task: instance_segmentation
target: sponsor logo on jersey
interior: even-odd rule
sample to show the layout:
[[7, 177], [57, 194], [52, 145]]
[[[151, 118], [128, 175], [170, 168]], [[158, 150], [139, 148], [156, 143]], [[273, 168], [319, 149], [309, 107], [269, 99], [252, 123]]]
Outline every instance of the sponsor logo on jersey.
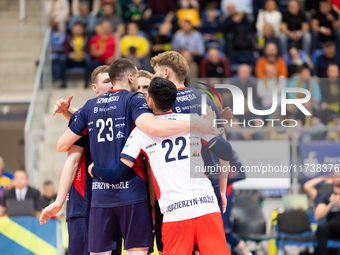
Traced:
[[155, 150], [148, 152], [148, 155], [153, 155], [151, 154], [155, 153]]
[[194, 150], [192, 154], [192, 157], [200, 157], [201, 156], [199, 152], [196, 150]]
[[156, 143], [152, 143], [154, 144], [151, 144], [145, 147], [146, 150], [155, 146], [156, 146]]
[[123, 132], [121, 131], [119, 131], [116, 136], [116, 139], [125, 138], [125, 136]]
[[128, 148], [129, 146], [129, 144], [125, 144], [124, 147], [124, 148]]
[[148, 107], [147, 103], [142, 103], [144, 104], [140, 107], [138, 108], [141, 109], [148, 109]]
[[119, 100], [119, 96], [112, 96], [108, 98], [98, 98], [96, 103], [99, 104], [108, 103], [112, 102], [117, 101]]
[[116, 129], [117, 128], [121, 128], [125, 127], [125, 123], [118, 123], [120, 124], [115, 124]]

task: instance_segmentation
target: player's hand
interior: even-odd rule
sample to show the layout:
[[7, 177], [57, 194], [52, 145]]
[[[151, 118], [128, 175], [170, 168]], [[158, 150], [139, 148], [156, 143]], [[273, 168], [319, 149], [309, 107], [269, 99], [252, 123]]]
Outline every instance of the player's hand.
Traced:
[[233, 113], [230, 107], [227, 107], [225, 108], [220, 112], [221, 118], [227, 120], [229, 124], [233, 118]]
[[192, 129], [197, 130], [204, 134], [207, 134], [218, 135], [218, 131], [216, 127], [215, 128], [213, 124], [209, 119], [202, 117], [198, 117], [196, 118], [192, 118], [191, 121]]
[[73, 94], [71, 94], [67, 100], [61, 99], [55, 102], [55, 106], [53, 112], [52, 116], [53, 115], [55, 115], [57, 113], [66, 113], [68, 110], [70, 106], [71, 101], [73, 98]]
[[55, 202], [51, 204], [44, 209], [43, 210], [40, 216], [39, 222], [40, 220], [40, 225], [45, 224], [49, 218], [53, 217], [54, 216], [62, 209], [62, 205], [59, 205], [55, 200]]
[[88, 167], [88, 172], [93, 179], [92, 169], [94, 165], [93, 161]]
[[203, 117], [211, 121], [212, 125], [214, 122], [215, 119], [216, 121], [216, 114], [212, 109], [210, 105], [208, 105], [207, 108], [207, 114]]
[[222, 210], [224, 214], [226, 211], [227, 205], [227, 201], [226, 194], [221, 192], [221, 196], [222, 206]]

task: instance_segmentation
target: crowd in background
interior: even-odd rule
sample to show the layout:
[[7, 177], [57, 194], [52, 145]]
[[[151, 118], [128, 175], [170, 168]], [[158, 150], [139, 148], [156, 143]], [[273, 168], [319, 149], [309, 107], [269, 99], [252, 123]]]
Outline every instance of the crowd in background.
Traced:
[[[134, 61], [139, 69], [152, 71], [149, 62], [150, 57], [169, 50], [173, 50], [181, 52], [190, 65], [189, 78], [219, 78], [206, 81], [211, 84], [227, 82], [238, 85], [246, 96], [248, 87], [253, 88], [253, 100], [255, 109], [267, 109], [272, 106], [272, 88], [295, 87], [308, 89], [312, 95], [312, 100], [304, 105], [313, 115], [306, 116], [296, 109], [288, 107], [286, 119], [297, 119], [300, 126], [321, 128], [328, 125], [338, 125], [340, 121], [340, 82], [339, 78], [340, 54], [336, 51], [340, 47], [339, 24], [340, 0], [249, 0], [239, 1], [233, 0], [211, 1], [189, 0], [150, 1], [135, 0], [46, 0], [46, 14], [50, 25], [57, 36], [64, 35], [60, 43], [61, 47], [55, 50], [56, 56], [54, 63], [55, 79], [61, 80], [61, 87], [67, 87], [67, 72], [73, 68], [82, 68], [85, 81], [85, 87], [89, 86], [90, 74], [97, 66], [111, 63], [116, 57], [125, 57]], [[289, 139], [289, 132], [236, 132], [230, 134], [230, 139]], [[339, 140], [340, 132], [308, 131], [301, 136], [301, 140], [322, 139], [330, 139]], [[224, 106], [232, 105], [231, 93], [221, 92]], [[255, 119], [245, 103], [246, 114], [237, 119], [241, 121]], [[300, 93], [289, 93], [288, 98], [301, 98], [305, 96]]]

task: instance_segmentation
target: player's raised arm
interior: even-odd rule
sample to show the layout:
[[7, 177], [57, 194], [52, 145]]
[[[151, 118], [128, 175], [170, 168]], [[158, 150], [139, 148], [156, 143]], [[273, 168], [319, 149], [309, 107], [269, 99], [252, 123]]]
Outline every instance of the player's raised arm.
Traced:
[[66, 199], [68, 193], [70, 189], [75, 176], [76, 171], [84, 148], [76, 145], [72, 145], [70, 149], [63, 169], [61, 175], [59, 182], [58, 194], [55, 202], [46, 207], [42, 212], [40, 219], [40, 224], [46, 223], [48, 219], [56, 215], [61, 209]]

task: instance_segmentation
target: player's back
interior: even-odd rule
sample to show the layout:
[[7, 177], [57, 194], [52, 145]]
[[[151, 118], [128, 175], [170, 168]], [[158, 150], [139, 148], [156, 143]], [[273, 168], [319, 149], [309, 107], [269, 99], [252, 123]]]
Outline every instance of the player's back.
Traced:
[[[90, 141], [90, 149], [92, 158], [95, 165], [100, 167], [113, 168], [117, 163], [124, 145], [134, 126], [134, 121], [142, 114], [150, 111], [147, 106], [144, 95], [140, 93], [135, 93], [125, 90], [110, 90], [109, 92], [88, 101], [80, 111], [78, 117], [70, 127], [73, 132], [77, 134], [83, 129], [87, 127]], [[92, 206], [106, 207], [111, 206], [118, 206], [147, 201], [147, 191], [145, 183], [146, 179], [140, 162], [134, 167], [135, 171], [129, 174], [124, 182], [116, 184], [111, 184], [105, 183], [97, 178], [94, 178], [92, 186], [93, 193]]]
[[[133, 138], [127, 142], [121, 156], [129, 158], [128, 152], [130, 151], [130, 146], [135, 146], [136, 144], [130, 144], [129, 141], [137, 141], [143, 152], [149, 158], [151, 169], [155, 178], [156, 194], [160, 205], [161, 211], [164, 215], [164, 222], [183, 220], [201, 216], [213, 212], [219, 211], [211, 183], [207, 178], [202, 170], [204, 165], [201, 155], [201, 139], [209, 139], [214, 136], [208, 135], [203, 135], [196, 131], [181, 133], [176, 135], [165, 137], [149, 136], [137, 128], [132, 132]], [[156, 116], [159, 118], [179, 120], [191, 118], [188, 114], [177, 114], [172, 113]]]

